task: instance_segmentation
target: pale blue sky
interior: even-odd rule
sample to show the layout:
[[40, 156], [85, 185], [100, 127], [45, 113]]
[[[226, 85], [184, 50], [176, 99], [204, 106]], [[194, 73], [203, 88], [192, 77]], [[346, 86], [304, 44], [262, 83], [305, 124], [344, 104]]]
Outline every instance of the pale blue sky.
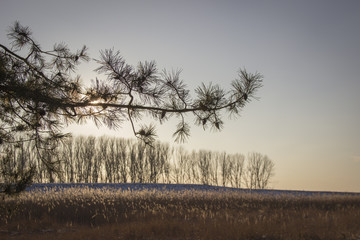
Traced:
[[[187, 149], [205, 149], [245, 154], [255, 151], [268, 155], [276, 163], [276, 173], [271, 187], [281, 189], [328, 190], [341, 191], [360, 191], [360, 18], [360, 1], [339, 0], [265, 1], [101, 1], [0, 0], [0, 43], [8, 43], [6, 36], [7, 29], [16, 20], [31, 27], [35, 38], [45, 47], [50, 47], [56, 42], [66, 42], [74, 50], [85, 44], [89, 47], [91, 57], [97, 58], [100, 50], [113, 47], [120, 51], [128, 63], [135, 64], [143, 60], [156, 60], [160, 69], [183, 69], [182, 78], [192, 90], [202, 82], [218, 83], [226, 89], [237, 75], [238, 69], [244, 67], [252, 72], [257, 71], [264, 75], [264, 86], [257, 95], [262, 98], [247, 105], [241, 117], [235, 120], [227, 120], [223, 132], [205, 132], [200, 128], [192, 127], [192, 136], [186, 145]], [[126, 137], [132, 137], [129, 126], [126, 122], [117, 133], [110, 133], [104, 128], [98, 130], [90, 126], [72, 127], [77, 133], [101, 135], [105, 133]], [[160, 140], [172, 142], [171, 135], [176, 122], [172, 121], [157, 128]], [[79, 71], [85, 83], [96, 76], [92, 70], [97, 66], [92, 62], [81, 66]]]

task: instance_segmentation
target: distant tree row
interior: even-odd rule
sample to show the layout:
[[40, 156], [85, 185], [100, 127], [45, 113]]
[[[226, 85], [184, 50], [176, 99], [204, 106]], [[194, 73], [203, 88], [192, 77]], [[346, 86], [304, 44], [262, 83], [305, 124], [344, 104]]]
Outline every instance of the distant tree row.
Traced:
[[[20, 142], [16, 145], [12, 144], [4, 146], [5, 150], [1, 158], [1, 171], [0, 182], [16, 182], [17, 179], [8, 179], [9, 175], [14, 178], [25, 173], [33, 174], [35, 182], [43, 183], [47, 182], [80, 183], [96, 183], [100, 182], [111, 183], [184, 183], [241, 187], [265, 189], [269, 187], [270, 180], [274, 173], [274, 164], [272, 160], [260, 153], [251, 153], [246, 157], [241, 154], [231, 154], [208, 151], [204, 150], [188, 152], [182, 147], [174, 148], [165, 143], [155, 142], [152, 146], [146, 145], [142, 141], [111, 137], [77, 136], [79, 137], [69, 137], [58, 146], [50, 151], [46, 149], [38, 149], [26, 142]], [[42, 161], [45, 157], [46, 161]]]

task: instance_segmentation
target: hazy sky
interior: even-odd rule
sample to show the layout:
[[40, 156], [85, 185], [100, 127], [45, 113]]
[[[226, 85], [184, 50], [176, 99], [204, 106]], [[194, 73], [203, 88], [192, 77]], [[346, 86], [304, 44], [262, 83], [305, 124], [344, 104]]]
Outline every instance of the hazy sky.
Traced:
[[[6, 35], [8, 28], [16, 20], [31, 27], [35, 37], [45, 49], [55, 43], [66, 42], [74, 51], [84, 44], [89, 47], [91, 57], [98, 58], [100, 50], [113, 47], [121, 52], [128, 63], [136, 65], [138, 61], [155, 60], [160, 69], [183, 69], [181, 77], [192, 90], [202, 82], [214, 82], [228, 89], [232, 80], [236, 78], [238, 69], [244, 67], [251, 72], [257, 71], [264, 75], [264, 87], [257, 93], [261, 99], [246, 106], [241, 117], [227, 121], [222, 132], [204, 132], [202, 128], [192, 127], [192, 135], [185, 147], [189, 149], [204, 149], [246, 154], [255, 151], [268, 155], [276, 164], [276, 173], [272, 183], [273, 188], [284, 189], [350, 191], [360, 191], [360, 1], [337, 0], [265, 1], [199, 1], [172, 1], [168, 0], [160, 1], [104, 1], [0, 0], [0, 43], [9, 44]], [[126, 122], [118, 132], [110, 133], [104, 127], [98, 130], [91, 126], [71, 127], [76, 133], [101, 135], [106, 133], [123, 137], [133, 137]], [[176, 121], [158, 127], [159, 139], [172, 143], [171, 137]], [[81, 65], [79, 72], [86, 83], [97, 75], [92, 71], [96, 66], [93, 62]]]

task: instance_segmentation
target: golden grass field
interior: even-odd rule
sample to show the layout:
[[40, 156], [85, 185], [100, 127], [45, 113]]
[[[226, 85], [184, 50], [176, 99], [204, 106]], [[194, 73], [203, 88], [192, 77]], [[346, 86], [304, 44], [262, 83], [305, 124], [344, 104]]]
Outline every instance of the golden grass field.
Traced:
[[308, 240], [324, 239], [360, 239], [360, 195], [324, 195], [300, 196], [288, 194], [277, 195], [248, 193], [232, 191], [215, 191], [185, 190], [181, 191], [139, 190], [92, 189], [84, 188], [70, 188], [59, 191], [52, 190], [24, 192], [17, 196], [2, 196], [0, 210], [0, 239], [84, 239], [88, 240], [95, 239], [270, 239]]

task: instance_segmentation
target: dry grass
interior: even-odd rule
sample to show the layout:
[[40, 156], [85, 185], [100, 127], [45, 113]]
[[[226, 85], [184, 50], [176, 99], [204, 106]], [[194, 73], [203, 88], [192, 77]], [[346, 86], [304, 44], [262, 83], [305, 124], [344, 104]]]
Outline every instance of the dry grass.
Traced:
[[264, 195], [248, 194], [236, 192], [186, 191], [118, 191], [107, 189], [71, 188], [60, 191], [36, 191], [24, 193], [18, 196], [1, 200], [0, 213], [0, 239], [142, 239], [289, 239], [294, 240], [327, 239], [360, 239], [360, 196], [325, 195], [321, 196]]

